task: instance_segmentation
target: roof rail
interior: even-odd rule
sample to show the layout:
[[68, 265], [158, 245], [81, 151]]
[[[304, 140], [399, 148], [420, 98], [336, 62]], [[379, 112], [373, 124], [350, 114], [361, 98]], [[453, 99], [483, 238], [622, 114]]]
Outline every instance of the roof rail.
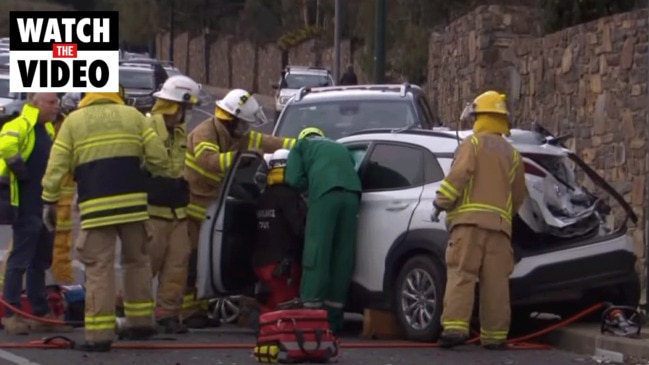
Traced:
[[348, 136], [351, 136], [365, 134], [396, 134], [394, 133], [412, 135], [431, 136], [451, 139], [456, 140], [457, 138], [456, 136], [451, 134], [427, 129], [415, 128], [411, 128], [408, 126], [404, 128], [383, 128], [369, 129], [363, 130], [349, 134]]
[[400, 91], [400, 95], [401, 97], [405, 97], [410, 90], [411, 88], [411, 84], [408, 82], [404, 82], [401, 86]]
[[294, 100], [296, 101], [300, 101], [304, 96], [310, 92], [311, 92], [311, 88], [305, 87], [301, 87], [295, 95]]
[[294, 70], [303, 70], [305, 71], [310, 70], [314, 70], [325, 71], [329, 73], [330, 71], [329, 69], [325, 67], [309, 66], [299, 66], [289, 65], [285, 67], [285, 70], [289, 70], [287, 71]]

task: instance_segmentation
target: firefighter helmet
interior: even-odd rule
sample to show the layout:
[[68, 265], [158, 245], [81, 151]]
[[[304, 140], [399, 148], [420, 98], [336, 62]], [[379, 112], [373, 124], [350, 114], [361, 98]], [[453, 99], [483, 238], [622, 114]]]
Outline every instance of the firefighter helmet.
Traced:
[[321, 137], [325, 137], [325, 135], [323, 131], [319, 128], [315, 127], [306, 127], [308, 128], [304, 128], [300, 133], [299, 132], [298, 139], [302, 139], [307, 137], [309, 136], [316, 135]]
[[153, 94], [154, 97], [161, 99], [178, 102], [179, 103], [194, 104], [198, 104], [199, 100], [200, 86], [192, 79], [184, 75], [175, 75], [168, 78], [163, 85], [160, 91]]
[[216, 101], [216, 104], [218, 108], [232, 116], [250, 123], [260, 122], [262, 123], [266, 123], [267, 119], [261, 106], [251, 93], [242, 89], [234, 89], [229, 92], [221, 99]]

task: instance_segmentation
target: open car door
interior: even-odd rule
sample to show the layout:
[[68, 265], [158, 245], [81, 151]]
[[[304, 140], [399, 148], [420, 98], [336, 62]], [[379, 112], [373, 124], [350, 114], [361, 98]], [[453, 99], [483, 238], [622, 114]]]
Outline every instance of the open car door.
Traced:
[[260, 188], [255, 182], [255, 175], [263, 160], [253, 153], [238, 153], [233, 166], [226, 174], [218, 200], [208, 208], [208, 215], [202, 225], [199, 239], [198, 252], [197, 295], [201, 299], [210, 298], [227, 295], [240, 294], [248, 290], [252, 290], [257, 280], [251, 265], [251, 254], [256, 237], [256, 203], [260, 193]]

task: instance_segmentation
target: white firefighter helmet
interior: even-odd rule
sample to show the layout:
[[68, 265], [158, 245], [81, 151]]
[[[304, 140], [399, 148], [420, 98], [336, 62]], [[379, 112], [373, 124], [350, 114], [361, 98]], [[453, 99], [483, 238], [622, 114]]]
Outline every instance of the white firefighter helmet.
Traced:
[[268, 164], [269, 168], [272, 169], [277, 168], [281, 168], [285, 167], [288, 159], [289, 153], [290, 151], [287, 149], [280, 149], [275, 151], [269, 159]]
[[68, 114], [78, 108], [78, 103], [79, 103], [82, 98], [82, 93], [76, 92], [70, 92], [63, 95], [61, 102], [61, 109], [64, 114]]
[[241, 89], [233, 89], [224, 96], [221, 100], [216, 100], [216, 106], [234, 117], [241, 119], [250, 123], [260, 122], [265, 124], [267, 120], [262, 108], [252, 94], [245, 90]]
[[190, 78], [184, 75], [175, 75], [168, 78], [163, 85], [160, 91], [153, 94], [154, 97], [175, 102], [191, 104], [198, 104], [199, 101], [200, 85]]

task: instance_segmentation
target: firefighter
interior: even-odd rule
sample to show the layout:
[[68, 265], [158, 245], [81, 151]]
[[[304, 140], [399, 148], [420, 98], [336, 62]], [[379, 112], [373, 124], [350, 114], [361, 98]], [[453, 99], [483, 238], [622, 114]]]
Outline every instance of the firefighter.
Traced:
[[186, 293], [184, 297], [182, 319], [189, 328], [201, 328], [211, 324], [218, 325], [218, 323], [211, 322], [207, 314], [207, 301], [197, 301], [195, 288], [197, 273], [197, 249], [201, 224], [206, 217], [207, 207], [217, 199], [225, 171], [232, 165], [234, 155], [239, 151], [252, 151], [259, 154], [272, 153], [281, 148], [291, 148], [295, 142], [294, 139], [274, 137], [250, 130], [251, 124], [259, 122], [266, 123], [266, 117], [256, 99], [247, 90], [235, 89], [227, 93], [224, 98], [216, 102], [215, 116], [202, 122], [188, 136], [184, 175], [189, 184], [190, 194], [190, 201], [187, 212], [189, 217], [189, 237], [192, 244]]
[[146, 118], [134, 108], [124, 104], [122, 87], [119, 93], [87, 93], [79, 103], [79, 109], [68, 115], [54, 142], [44, 178], [42, 200], [46, 203], [42, 213], [49, 230], [54, 230], [56, 203], [60, 200], [62, 183], [66, 174], [73, 173], [78, 185], [81, 232], [74, 245], [79, 259], [85, 266], [86, 281], [85, 324], [85, 343], [77, 347], [83, 351], [100, 352], [109, 351], [116, 332], [115, 299], [115, 248], [117, 237], [121, 242], [121, 262], [124, 278], [124, 309], [127, 322], [118, 335], [136, 339], [148, 337], [155, 333], [153, 317], [154, 305], [152, 298], [151, 273], [146, 247], [150, 230], [145, 223], [149, 217], [147, 210], [147, 176], [143, 166], [153, 174], [164, 174], [170, 164], [165, 148], [153, 129], [148, 126]]
[[[53, 122], [59, 113], [59, 100], [55, 93], [37, 93], [30, 94], [21, 114], [5, 124], [0, 133], [0, 186], [1, 218], [3, 224], [12, 224], [13, 242], [6, 264], [5, 283], [3, 290], [3, 297], [9, 304], [21, 309], [24, 276], [27, 295], [34, 316], [54, 319], [46, 294], [46, 270], [50, 268], [52, 260], [53, 233], [47, 229], [42, 218], [43, 203], [40, 198], [42, 189], [40, 181], [45, 173], [54, 134]], [[73, 328], [66, 326], [54, 326], [37, 321], [27, 320], [7, 309], [3, 323], [7, 334], [17, 335], [55, 330], [68, 331]]]
[[257, 240], [252, 255], [252, 262], [256, 275], [265, 288], [268, 295], [261, 300], [264, 305], [261, 311], [265, 313], [274, 310], [278, 304], [298, 298], [301, 273], [301, 258], [307, 209], [306, 204], [299, 192], [287, 185], [284, 181], [284, 173], [289, 151], [285, 149], [279, 149], [271, 156], [268, 163], [269, 167], [266, 188], [258, 199], [256, 212], [258, 224], [257, 229]]
[[511, 244], [512, 218], [527, 197], [523, 164], [519, 153], [504, 138], [510, 131], [505, 96], [493, 91], [487, 91], [476, 98], [462, 113], [462, 120], [469, 118], [474, 122], [472, 136], [465, 139], [458, 148], [451, 170], [440, 186], [435, 199], [433, 220], [440, 211], [447, 211], [447, 226], [450, 232], [450, 237], [446, 252], [447, 279], [442, 318], [443, 332], [440, 339], [441, 347], [451, 347], [464, 343], [469, 335], [469, 324], [473, 309], [475, 284], [479, 280], [480, 289], [480, 304], [481, 344], [488, 349], [505, 349], [510, 323], [509, 277], [514, 267], [514, 258]]
[[150, 121], [157, 133], [164, 141], [171, 160], [171, 177], [152, 177], [149, 182], [148, 200], [149, 206], [150, 224], [152, 228], [148, 249], [150, 257], [153, 277], [158, 277], [158, 284], [155, 316], [160, 327], [168, 334], [187, 332], [185, 327], [179, 323], [180, 310], [187, 278], [188, 263], [191, 250], [188, 234], [186, 206], [189, 202], [189, 192], [187, 182], [182, 178], [187, 140], [185, 126], [194, 105], [198, 104], [200, 89], [199, 85], [189, 77], [182, 75], [176, 75], [167, 79], [159, 92], [154, 93], [157, 100], [153, 107]]
[[305, 308], [319, 308], [323, 306], [327, 309], [331, 328], [335, 332], [341, 331], [343, 323], [343, 310], [353, 272], [356, 243], [357, 220], [360, 208], [361, 182], [356, 170], [352, 155], [344, 145], [325, 137], [321, 129], [310, 127], [300, 132], [297, 143], [289, 154], [285, 174], [286, 183], [301, 192], [306, 192], [308, 197], [308, 209], [302, 264], [302, 277], [300, 291], [300, 300]]
[[[72, 206], [75, 199], [76, 189], [76, 184], [72, 174], [67, 174], [64, 178], [61, 189], [61, 195], [60, 199], [57, 203], [57, 219], [55, 231], [52, 268], [52, 276], [56, 282], [68, 284], [74, 283], [75, 279], [73, 273], [71, 252], [73, 224]], [[66, 93], [61, 100], [61, 114], [54, 126], [57, 135], [66, 116], [77, 108], [78, 104], [81, 99], [81, 93]]]

